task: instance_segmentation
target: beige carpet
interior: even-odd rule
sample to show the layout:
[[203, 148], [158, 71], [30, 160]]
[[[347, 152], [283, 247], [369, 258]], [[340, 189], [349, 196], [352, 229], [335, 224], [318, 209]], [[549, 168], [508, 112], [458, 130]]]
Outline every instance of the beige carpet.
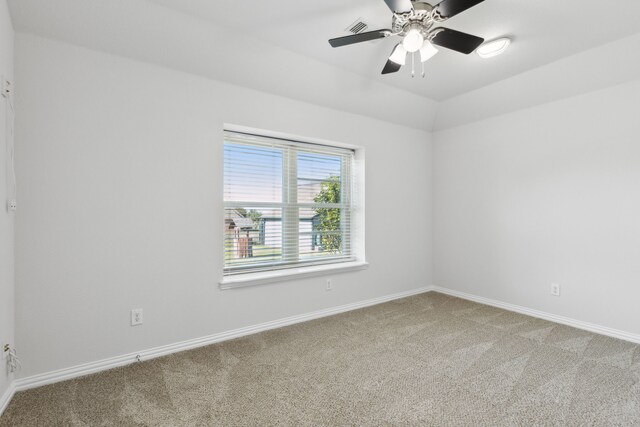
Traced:
[[583, 426], [588, 425], [640, 425], [640, 346], [440, 294], [430, 293], [231, 341], [17, 394], [0, 420], [0, 426], [272, 426], [310, 426], [509, 425], [518, 426], [551, 425]]

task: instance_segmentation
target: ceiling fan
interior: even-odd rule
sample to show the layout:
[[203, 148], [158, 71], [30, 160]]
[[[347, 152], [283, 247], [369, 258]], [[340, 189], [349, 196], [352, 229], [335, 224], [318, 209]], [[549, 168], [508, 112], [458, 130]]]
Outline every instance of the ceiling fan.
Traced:
[[485, 0], [444, 0], [434, 6], [423, 1], [403, 0], [383, 0], [393, 13], [391, 29], [385, 29], [360, 33], [328, 40], [333, 48], [394, 36], [404, 37], [402, 41], [395, 46], [381, 74], [395, 73], [405, 64], [407, 55], [411, 53], [413, 63], [414, 53], [419, 52], [420, 60], [423, 64], [438, 52], [434, 45], [443, 47], [466, 54], [471, 53], [484, 42], [483, 38], [446, 28], [433, 28], [433, 26], [446, 20], [484, 1]]

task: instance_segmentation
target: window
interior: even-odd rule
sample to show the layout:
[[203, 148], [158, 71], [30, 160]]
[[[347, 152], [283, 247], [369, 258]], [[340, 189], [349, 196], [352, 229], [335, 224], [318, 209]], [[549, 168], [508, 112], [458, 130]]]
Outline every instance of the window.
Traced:
[[354, 150], [247, 134], [225, 130], [224, 153], [224, 273], [225, 277], [290, 268], [355, 261], [352, 249], [353, 195], [353, 174]]

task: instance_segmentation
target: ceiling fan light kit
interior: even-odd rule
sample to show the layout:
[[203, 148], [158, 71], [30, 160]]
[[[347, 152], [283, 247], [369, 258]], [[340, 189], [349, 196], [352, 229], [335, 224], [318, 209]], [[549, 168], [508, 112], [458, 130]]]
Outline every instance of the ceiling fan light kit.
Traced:
[[395, 46], [381, 74], [396, 73], [406, 62], [407, 53], [412, 53], [412, 66], [414, 62], [414, 54], [419, 51], [424, 73], [424, 63], [438, 52], [434, 45], [450, 49], [464, 54], [468, 54], [476, 50], [484, 42], [483, 38], [442, 27], [432, 28], [436, 25], [480, 3], [485, 0], [444, 0], [435, 6], [422, 1], [404, 0], [384, 0], [393, 14], [391, 29], [385, 29], [336, 38], [329, 40], [330, 45], [334, 48], [394, 36], [402, 36], [402, 41]]
[[490, 58], [504, 53], [511, 43], [510, 39], [506, 37], [502, 37], [485, 43], [478, 48], [477, 51], [478, 55], [482, 58]]
[[421, 32], [419, 28], [411, 28], [404, 37], [402, 44], [406, 51], [410, 53], [414, 53], [419, 50], [424, 42], [424, 37]]
[[426, 41], [425, 41], [421, 49], [420, 50], [421, 62], [425, 62], [437, 54], [439, 52], [428, 40]]
[[407, 52], [402, 43], [398, 44], [398, 46], [397, 44], [389, 58], [389, 60], [399, 65], [405, 65], [406, 61]]

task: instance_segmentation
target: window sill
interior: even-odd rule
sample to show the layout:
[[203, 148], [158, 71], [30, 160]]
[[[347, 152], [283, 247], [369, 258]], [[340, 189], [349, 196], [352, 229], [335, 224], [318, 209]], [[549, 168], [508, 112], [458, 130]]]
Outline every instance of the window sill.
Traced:
[[336, 273], [361, 270], [368, 268], [369, 263], [362, 261], [352, 261], [343, 263], [331, 264], [318, 266], [302, 267], [268, 272], [252, 273], [243, 274], [233, 277], [226, 277], [221, 280], [219, 285], [222, 290], [265, 284], [272, 283], [301, 278], [320, 276], [336, 272]]

